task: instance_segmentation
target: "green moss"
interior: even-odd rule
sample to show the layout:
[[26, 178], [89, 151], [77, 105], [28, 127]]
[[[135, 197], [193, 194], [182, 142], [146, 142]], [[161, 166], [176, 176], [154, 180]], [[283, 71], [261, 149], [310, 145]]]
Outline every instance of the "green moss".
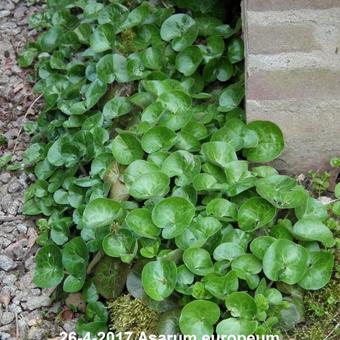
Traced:
[[145, 332], [147, 334], [157, 334], [156, 330], [158, 319], [158, 314], [142, 304], [139, 300], [135, 299], [129, 295], [122, 295], [112, 302], [108, 303], [108, 308], [110, 315], [110, 322], [109, 327], [112, 331], [117, 332], [124, 332], [129, 331], [136, 335], [141, 332]]
[[293, 339], [306, 339], [321, 340], [327, 338], [328, 340], [333, 339], [339, 339], [340, 337], [339, 317], [340, 297], [340, 286], [338, 280], [333, 278], [326, 287], [318, 291], [312, 292], [306, 292], [304, 299], [306, 313], [305, 320], [306, 318], [306, 323], [297, 328], [293, 334]]

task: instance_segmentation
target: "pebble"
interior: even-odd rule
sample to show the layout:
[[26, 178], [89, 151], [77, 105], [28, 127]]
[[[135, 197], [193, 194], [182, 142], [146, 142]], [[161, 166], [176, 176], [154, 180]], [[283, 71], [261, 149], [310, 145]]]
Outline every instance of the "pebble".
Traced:
[[20, 191], [22, 189], [22, 185], [19, 181], [15, 180], [13, 180], [8, 184], [8, 188], [7, 189], [9, 193], [14, 193]]
[[4, 10], [0, 11], [0, 18], [6, 17], [6, 16], [10, 15], [11, 12], [7, 10]]
[[44, 295], [40, 295], [42, 296], [34, 296], [29, 298], [26, 304], [28, 310], [32, 310], [31, 311], [41, 307], [46, 307], [50, 305], [51, 304], [51, 300], [48, 296]]
[[12, 312], [4, 312], [2, 315], [1, 319], [1, 323], [4, 325], [6, 325], [10, 323], [14, 320], [15, 316], [16, 315]]
[[13, 269], [17, 266], [15, 262], [12, 259], [5, 255], [0, 255], [0, 269], [4, 270], [5, 271], [9, 271]]
[[4, 285], [13, 285], [16, 281], [16, 276], [14, 274], [10, 274], [8, 275], [7, 275], [3, 278], [2, 283]]
[[9, 182], [11, 178], [11, 177], [10, 173], [5, 173], [7, 172], [0, 174], [0, 181], [5, 184]]

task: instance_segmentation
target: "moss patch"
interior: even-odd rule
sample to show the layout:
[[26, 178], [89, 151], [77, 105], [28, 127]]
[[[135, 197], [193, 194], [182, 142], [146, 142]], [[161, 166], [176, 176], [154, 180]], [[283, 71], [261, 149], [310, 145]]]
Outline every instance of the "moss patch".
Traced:
[[297, 328], [293, 334], [294, 339], [322, 340], [326, 338], [328, 340], [340, 338], [340, 328], [339, 324], [340, 320], [339, 316], [340, 306], [340, 288], [339, 281], [334, 278], [329, 283], [327, 286], [319, 291], [311, 292], [306, 292], [304, 299], [306, 313], [305, 320], [306, 318], [306, 323]]
[[132, 332], [136, 335], [141, 332], [145, 332], [147, 334], [157, 334], [156, 328], [159, 317], [157, 313], [151, 310], [140, 302], [139, 300], [135, 299], [129, 295], [123, 295], [108, 304], [108, 309], [110, 313], [110, 322], [109, 327], [112, 331], [119, 332]]

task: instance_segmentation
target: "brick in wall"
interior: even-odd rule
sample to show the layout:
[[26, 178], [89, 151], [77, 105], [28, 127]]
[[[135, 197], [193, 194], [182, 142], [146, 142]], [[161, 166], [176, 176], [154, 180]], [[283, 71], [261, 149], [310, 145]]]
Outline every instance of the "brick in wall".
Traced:
[[308, 9], [326, 9], [331, 8], [340, 7], [340, 0], [248, 0], [248, 10], [259, 11], [267, 11], [271, 10], [276, 11], [285, 10]]
[[293, 24], [288, 22], [287, 23], [266, 25], [251, 25], [251, 29], [249, 29], [247, 37], [248, 41], [248, 54], [273, 54], [287, 52], [310, 52], [314, 50], [319, 50], [320, 46], [314, 37], [315, 26], [310, 23]]
[[340, 70], [336, 71], [322, 68], [310, 69], [301, 68], [299, 69], [275, 70], [269, 71], [260, 71], [249, 74], [247, 85], [248, 90], [247, 97], [248, 100], [278, 100], [294, 98], [322, 98], [338, 98], [340, 94]]

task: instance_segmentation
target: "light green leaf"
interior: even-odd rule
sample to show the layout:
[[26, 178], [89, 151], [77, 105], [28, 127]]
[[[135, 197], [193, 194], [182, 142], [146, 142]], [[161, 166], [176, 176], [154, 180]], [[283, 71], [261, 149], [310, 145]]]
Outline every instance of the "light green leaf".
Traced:
[[273, 160], [279, 156], [282, 152], [284, 148], [284, 142], [283, 135], [279, 127], [272, 122], [262, 121], [256, 121], [249, 123], [247, 127], [252, 130], [255, 131], [258, 137], [258, 142], [257, 146], [253, 148], [245, 149], [243, 153], [246, 158], [250, 161], [255, 162], [268, 162]]
[[273, 281], [281, 281], [291, 285], [300, 281], [304, 276], [307, 269], [308, 253], [306, 249], [299, 245], [289, 240], [280, 239], [272, 243], [265, 253], [263, 260], [263, 270], [267, 278]]
[[254, 197], [245, 201], [241, 206], [238, 212], [238, 224], [241, 229], [247, 231], [253, 231], [266, 225], [273, 221], [276, 215], [276, 208], [269, 203], [269, 202], [262, 198], [258, 197]]
[[62, 258], [61, 253], [58, 247], [54, 245], [47, 245], [39, 250], [37, 254], [35, 259], [36, 265], [33, 281], [38, 287], [47, 288], [55, 287], [63, 280], [64, 274], [62, 262]]
[[148, 209], [144, 208], [139, 208], [132, 211], [126, 216], [125, 221], [130, 230], [140, 236], [150, 238], [156, 238], [160, 233], [160, 229], [155, 226], [152, 221], [151, 213]]
[[185, 228], [189, 226], [195, 214], [195, 208], [189, 201], [184, 198], [180, 197], [169, 197], [162, 200], [156, 204], [152, 212], [152, 219], [154, 223], [157, 227], [162, 228], [162, 234], [163, 238], [170, 239], [175, 237], [179, 235], [183, 232]]
[[142, 272], [142, 281], [145, 292], [149, 296], [154, 300], [161, 301], [171, 295], [174, 290], [176, 285], [177, 275], [177, 271], [175, 263], [172, 261], [162, 259], [157, 261], [150, 262], [145, 265]]
[[84, 211], [83, 216], [84, 224], [91, 228], [97, 228], [105, 226], [112, 224], [115, 220], [121, 216], [122, 212], [122, 208], [120, 203], [106, 198], [97, 198], [87, 204]]
[[191, 76], [196, 70], [200, 64], [203, 58], [201, 51], [196, 45], [187, 47], [179, 53], [177, 54], [176, 59], [175, 65], [177, 70], [186, 76]]
[[181, 312], [179, 323], [181, 332], [185, 335], [195, 335], [199, 339], [207, 335], [212, 335], [213, 331], [213, 325], [216, 323], [220, 316], [220, 310], [217, 304], [210, 301], [202, 300], [195, 300], [185, 305]]
[[314, 241], [318, 241], [322, 243], [326, 247], [332, 247], [335, 243], [333, 235], [330, 229], [324, 224], [316, 218], [303, 218], [295, 223], [293, 230], [294, 235], [299, 238], [303, 240]]
[[302, 279], [298, 283], [299, 286], [307, 290], [317, 290], [325, 286], [329, 281], [332, 275], [332, 271], [334, 264], [334, 257], [331, 253], [324, 251], [317, 252], [309, 252], [308, 259], [308, 269], [306, 273]]
[[209, 253], [207, 250], [200, 248], [189, 248], [184, 251], [183, 256], [183, 261], [184, 263], [190, 271], [196, 275], [203, 276], [207, 275], [213, 271], [213, 264]]

